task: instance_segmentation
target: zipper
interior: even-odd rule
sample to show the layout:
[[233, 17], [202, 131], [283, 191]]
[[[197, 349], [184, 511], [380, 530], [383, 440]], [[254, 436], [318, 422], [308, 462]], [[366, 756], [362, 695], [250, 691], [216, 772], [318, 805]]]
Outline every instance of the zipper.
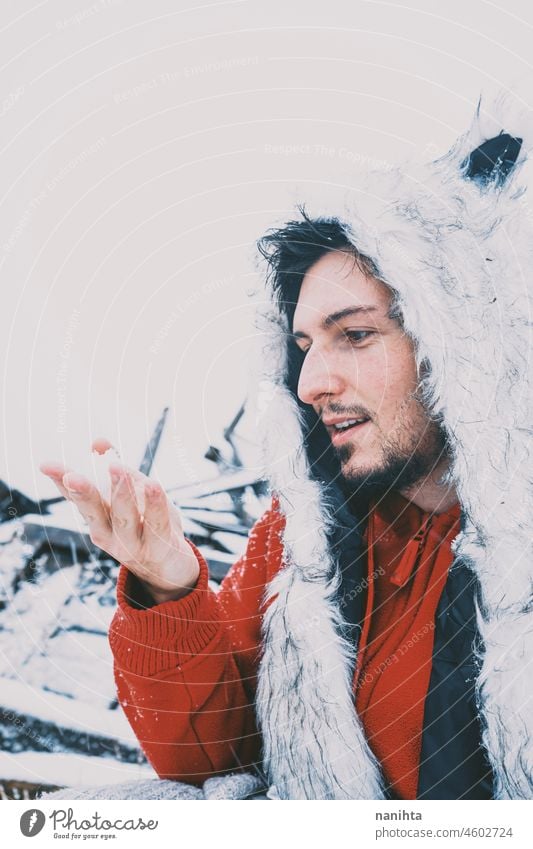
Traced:
[[412, 537], [406, 545], [400, 562], [390, 578], [390, 582], [399, 587], [404, 587], [413, 574], [425, 544], [429, 530], [432, 516], [429, 516], [424, 522], [414, 537]]

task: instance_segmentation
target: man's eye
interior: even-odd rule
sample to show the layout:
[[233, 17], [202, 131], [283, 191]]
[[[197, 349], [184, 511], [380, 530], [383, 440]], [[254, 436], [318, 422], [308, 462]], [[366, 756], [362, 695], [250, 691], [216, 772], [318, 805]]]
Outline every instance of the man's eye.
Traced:
[[361, 343], [366, 341], [375, 334], [375, 331], [369, 330], [346, 330], [345, 335], [352, 343], [356, 344]]

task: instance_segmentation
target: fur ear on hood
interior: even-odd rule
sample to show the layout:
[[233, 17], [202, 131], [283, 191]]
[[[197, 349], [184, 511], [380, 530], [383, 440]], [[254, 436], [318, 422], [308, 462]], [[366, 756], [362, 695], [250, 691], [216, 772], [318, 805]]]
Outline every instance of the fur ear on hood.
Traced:
[[[509, 95], [479, 105], [470, 128], [444, 157], [429, 163], [409, 163], [400, 168], [370, 172], [353, 186], [350, 177], [327, 198], [304, 199], [308, 217], [340, 220], [350, 241], [375, 263], [380, 278], [396, 293], [407, 333], [415, 340], [418, 362], [427, 364], [423, 385], [427, 406], [444, 424], [453, 452], [451, 473], [463, 511], [463, 529], [455, 543], [455, 557], [475, 572], [480, 586], [478, 626], [483, 647], [477, 693], [484, 730], [483, 740], [496, 778], [496, 798], [533, 798], [533, 694], [526, 667], [533, 654], [533, 464], [531, 458], [533, 383], [531, 373], [533, 297], [532, 112]], [[259, 676], [258, 713], [264, 736], [267, 769], [282, 798], [382, 798], [383, 792], [378, 765], [368, 747], [353, 706], [351, 676], [354, 649], [340, 635], [342, 619], [336, 595], [338, 569], [326, 535], [334, 519], [320, 484], [311, 478], [300, 411], [287, 383], [286, 329], [283, 318], [274, 310], [269, 356], [263, 350], [265, 371], [261, 384], [272, 393], [259, 426], [266, 436], [266, 466], [286, 520], [285, 567], [268, 591], [272, 601], [264, 624], [264, 653]]]
[[522, 139], [513, 137], [503, 131], [497, 136], [489, 139], [481, 144], [471, 152], [463, 163], [464, 175], [465, 179], [473, 180], [479, 186], [484, 188], [492, 186], [498, 187], [504, 183], [515, 166], [521, 149]]

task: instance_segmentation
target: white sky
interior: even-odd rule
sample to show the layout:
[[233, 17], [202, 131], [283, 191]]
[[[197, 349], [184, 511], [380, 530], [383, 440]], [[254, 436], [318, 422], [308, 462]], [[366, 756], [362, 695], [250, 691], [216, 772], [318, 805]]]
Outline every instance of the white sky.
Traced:
[[359, 169], [364, 158], [393, 160], [407, 154], [442, 153], [468, 124], [480, 91], [530, 76], [533, 10], [522, 2], [365, 2], [219, 2], [195, 5], [174, 0], [81, 0], [51, 0], [45, 3], [10, 0], [0, 10], [0, 287], [0, 342], [1, 382], [0, 477], [31, 494], [52, 495], [53, 489], [36, 469], [40, 460], [65, 458], [75, 467], [85, 460], [92, 436], [108, 435], [131, 463], [138, 463], [146, 440], [165, 404], [172, 409], [155, 472], [166, 485], [211, 473], [200, 457], [236, 410], [245, 392], [253, 311], [247, 292], [259, 284], [253, 267], [253, 243], [266, 227], [285, 218], [297, 184], [315, 186]]

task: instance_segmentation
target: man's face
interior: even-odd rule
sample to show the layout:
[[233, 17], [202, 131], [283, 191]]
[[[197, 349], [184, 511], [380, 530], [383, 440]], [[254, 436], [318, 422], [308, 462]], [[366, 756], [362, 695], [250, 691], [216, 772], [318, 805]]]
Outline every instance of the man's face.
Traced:
[[438, 425], [431, 420], [417, 396], [418, 377], [412, 341], [403, 331], [398, 320], [390, 317], [391, 295], [386, 286], [358, 269], [350, 253], [329, 252], [316, 262], [304, 277], [294, 316], [293, 331], [297, 345], [306, 353], [298, 384], [298, 395], [302, 402], [312, 405], [326, 427], [341, 464], [343, 476], [357, 485], [368, 484], [405, 489], [428, 475], [444, 456], [445, 441]]

